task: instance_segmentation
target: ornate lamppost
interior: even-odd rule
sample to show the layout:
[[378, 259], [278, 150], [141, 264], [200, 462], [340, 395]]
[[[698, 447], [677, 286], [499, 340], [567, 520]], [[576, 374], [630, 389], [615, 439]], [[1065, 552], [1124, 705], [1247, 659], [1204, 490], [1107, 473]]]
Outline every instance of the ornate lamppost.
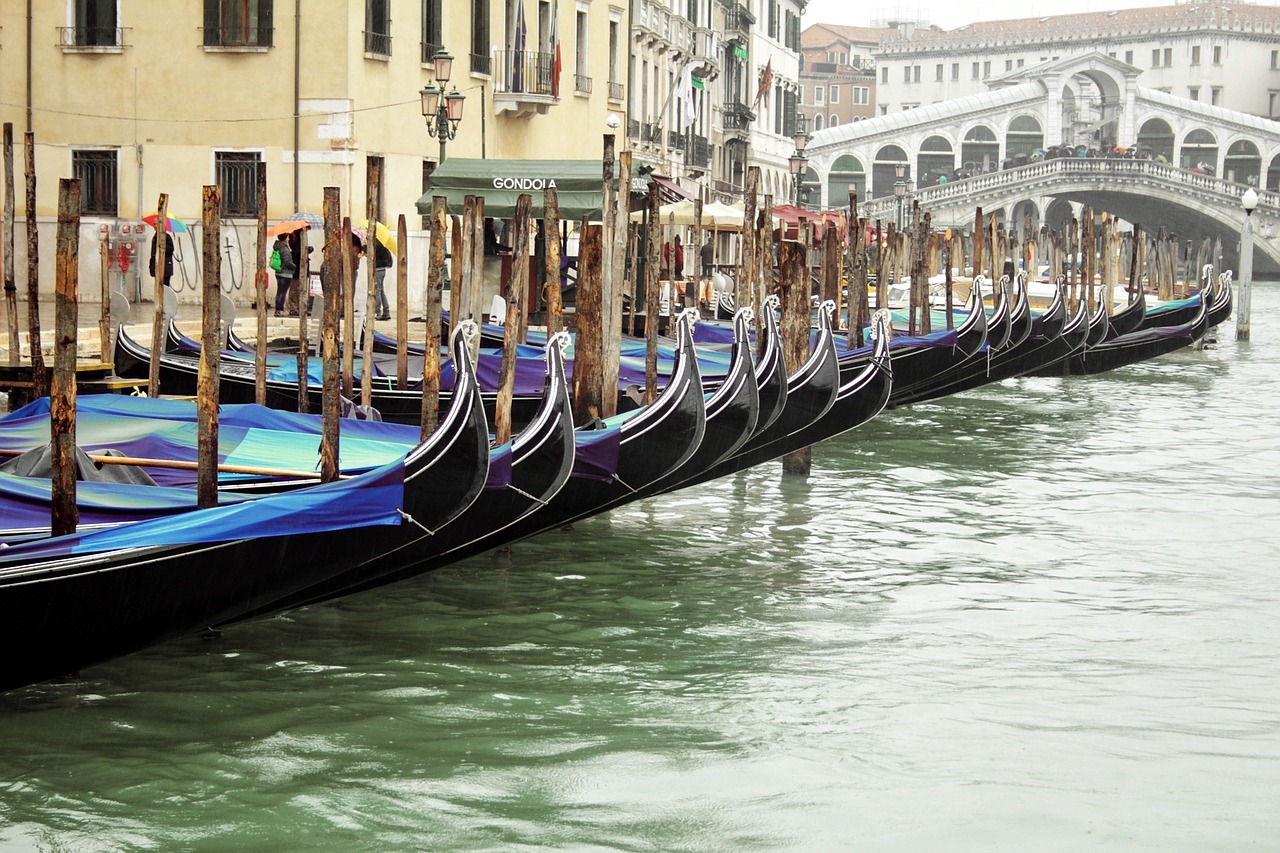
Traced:
[[450, 79], [453, 57], [443, 47], [433, 56], [433, 74], [435, 79], [420, 90], [422, 114], [426, 122], [428, 132], [431, 137], [439, 139], [440, 152], [439, 161], [442, 165], [446, 157], [446, 143], [456, 137], [461, 118], [465, 96], [458, 91], [456, 85], [445, 95], [445, 86]]

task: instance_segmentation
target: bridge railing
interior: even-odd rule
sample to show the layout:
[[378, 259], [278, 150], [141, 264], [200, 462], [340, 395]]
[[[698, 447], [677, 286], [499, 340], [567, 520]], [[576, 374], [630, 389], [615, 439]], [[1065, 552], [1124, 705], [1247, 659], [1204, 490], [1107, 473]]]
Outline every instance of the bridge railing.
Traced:
[[[924, 208], [938, 208], [965, 203], [1000, 189], [1022, 187], [1056, 177], [1106, 176], [1129, 178], [1152, 177], [1233, 200], [1237, 206], [1248, 186], [1153, 160], [1117, 158], [1086, 158], [1071, 157], [1051, 159], [918, 189], [913, 196]], [[891, 217], [896, 211], [897, 199], [891, 196], [866, 202], [863, 216], [869, 219]], [[1259, 196], [1258, 209], [1273, 215], [1280, 215], [1280, 193], [1255, 188]]]

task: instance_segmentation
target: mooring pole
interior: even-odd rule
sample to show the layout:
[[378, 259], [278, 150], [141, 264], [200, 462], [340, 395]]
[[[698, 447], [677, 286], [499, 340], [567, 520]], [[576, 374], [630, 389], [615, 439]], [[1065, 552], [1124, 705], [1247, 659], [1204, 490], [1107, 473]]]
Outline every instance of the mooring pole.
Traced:
[[[437, 427], [439, 414], [440, 364], [440, 340], [442, 320], [442, 291], [445, 274], [445, 246], [449, 220], [444, 196], [434, 196], [432, 203], [429, 262], [423, 300], [423, 312], [425, 331], [420, 440], [425, 440]], [[456, 275], [451, 277], [453, 299], [460, 298]], [[452, 323], [458, 323], [462, 318], [456, 313], [452, 313]], [[455, 217], [453, 230], [456, 237], [459, 228]]]
[[525, 311], [528, 276], [528, 249], [531, 196], [523, 193], [517, 197], [513, 220], [512, 235], [513, 256], [511, 284], [508, 293], [504, 329], [504, 341], [495, 406], [494, 432], [496, 444], [504, 444], [512, 438], [512, 404], [516, 373], [517, 348], [520, 343], [520, 329]]
[[[657, 347], [660, 317], [660, 273], [659, 240], [651, 239], [648, 246], [649, 255], [645, 281], [645, 392], [644, 399], [646, 404], [652, 404], [657, 396]], [[658, 184], [651, 183], [649, 187], [648, 206], [649, 220], [656, 233], [661, 233], [660, 218], [660, 198]], [[605, 393], [611, 390], [606, 386]]]
[[[167, 193], [159, 193], [155, 234], [153, 238], [156, 257], [154, 281], [154, 310], [149, 367], [148, 396], [155, 398], [160, 395], [160, 357], [163, 351], [164, 341], [164, 272], [167, 255], [167, 242], [164, 238], [167, 233]], [[138, 258], [142, 256], [142, 246], [138, 247]]]
[[100, 281], [101, 298], [99, 324], [100, 354], [100, 361], [105, 364], [112, 358], [114, 352], [110, 318], [110, 281], [109, 258], [109, 240], [103, 238], [99, 243]]
[[309, 383], [309, 368], [310, 346], [308, 338], [309, 325], [308, 306], [310, 299], [310, 267], [308, 255], [309, 229], [300, 229], [299, 249], [300, 261], [298, 265], [300, 271], [305, 273], [298, 290], [299, 295], [298, 302], [299, 342], [296, 358], [297, 376], [298, 412], [307, 414], [310, 410]]
[[339, 267], [341, 259], [339, 255], [347, 241], [345, 231], [341, 230], [340, 211], [340, 190], [336, 187], [325, 187], [323, 191], [323, 211], [325, 227], [324, 257], [322, 282], [323, 304], [321, 327], [322, 387], [322, 414], [320, 455], [321, 479], [325, 483], [335, 481], [339, 476], [340, 440], [339, 420], [341, 403], [339, 383], [337, 320], [340, 309], [339, 299], [340, 279]]
[[[355, 399], [354, 380], [354, 263], [350, 238], [339, 240], [340, 258], [340, 288], [337, 296], [342, 326], [341, 336], [342, 344], [341, 385], [343, 393], [351, 399]], [[350, 233], [350, 217], [342, 217], [341, 233], [345, 235]]]
[[60, 536], [74, 532], [78, 523], [76, 472], [76, 374], [78, 303], [80, 182], [76, 179], [60, 179], [56, 251], [55, 342], [50, 408], [52, 482], [51, 521], [52, 536]]
[[381, 170], [379, 159], [372, 158], [368, 160], [366, 190], [366, 219], [367, 225], [364, 248], [365, 254], [364, 272], [366, 284], [366, 296], [362, 329], [361, 404], [369, 407], [372, 402], [373, 345], [376, 315], [376, 252], [377, 234], [380, 212], [379, 206]]
[[[218, 405], [221, 344], [220, 337], [221, 317], [220, 191], [217, 185], [204, 185], [203, 190], [202, 224], [203, 274], [201, 351], [197, 387], [197, 462], [197, 507], [202, 508], [217, 506], [219, 412]], [[162, 279], [163, 270], [157, 267]]]
[[408, 390], [408, 350], [407, 346], [409, 313], [408, 302], [408, 288], [407, 249], [408, 241], [407, 222], [404, 214], [400, 214], [397, 223], [396, 290], [397, 386], [398, 390]]
[[[268, 276], [266, 262], [267, 234], [267, 213], [268, 205], [267, 194], [266, 163], [260, 160], [256, 165], [256, 183], [258, 206], [257, 232], [256, 237], [258, 250], [255, 271], [255, 302], [257, 306], [257, 337], [255, 349], [255, 402], [259, 405], [266, 405], [267, 308], [268, 298]], [[295, 276], [301, 268], [300, 260], [295, 259]]]
[[6, 121], [3, 126], [3, 162], [5, 186], [4, 197], [2, 244], [0, 250], [3, 255], [3, 283], [7, 315], [9, 364], [14, 365], [20, 363], [21, 345], [19, 329], [14, 259], [15, 249], [15, 239], [14, 220], [16, 211], [15, 207], [13, 135], [13, 124]]
[[[1237, 320], [1236, 339], [1242, 341], [1249, 341], [1250, 335], [1251, 289], [1253, 270], [1253, 237], [1252, 214], [1257, 200], [1256, 191], [1250, 188], [1245, 192], [1244, 205], [1245, 215], [1241, 233], [1241, 238], [1239, 304], [1236, 309]], [[1201, 299], [1208, 299], [1209, 287], [1207, 285], [1200, 287]]]
[[546, 291], [547, 314], [546, 321], [548, 340], [563, 329], [563, 307], [561, 285], [561, 248], [559, 236], [560, 222], [557, 191], [555, 187], [549, 186], [544, 189], [544, 228], [547, 235], [545, 255]]
[[39, 309], [39, 297], [38, 232], [34, 133], [29, 131], [24, 134], [26, 193], [27, 252], [28, 268], [28, 315], [34, 397], [40, 397], [49, 395], [49, 382], [42, 351]]
[[[808, 276], [805, 248], [801, 242], [786, 240], [779, 245], [781, 313], [780, 331], [782, 338], [783, 362], [789, 376], [795, 374], [805, 362], [809, 354], [810, 318]], [[811, 470], [812, 448], [807, 446], [786, 454], [782, 459], [783, 476], [808, 476]]]
[[600, 416], [602, 409], [602, 362], [603, 356], [601, 286], [601, 226], [583, 223], [580, 233], [579, 268], [575, 319], [573, 389], [572, 402], [575, 425], [581, 426]]

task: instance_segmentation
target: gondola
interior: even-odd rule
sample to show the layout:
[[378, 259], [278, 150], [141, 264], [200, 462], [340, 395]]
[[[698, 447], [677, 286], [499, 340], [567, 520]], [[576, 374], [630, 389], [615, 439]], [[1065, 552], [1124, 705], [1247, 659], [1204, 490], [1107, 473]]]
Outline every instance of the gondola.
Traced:
[[1032, 317], [1022, 274], [1013, 281], [1018, 295], [1012, 319], [1014, 333], [1006, 346], [984, 358], [983, 370], [975, 370], [942, 384], [928, 386], [927, 390], [919, 395], [905, 397], [909, 402], [916, 403], [947, 396], [1020, 375], [1061, 357], [1059, 348], [1053, 346], [1063, 332], [1067, 320], [1064, 293], [1060, 282], [1051, 301], [1043, 312]]
[[[659, 480], [688, 460], [703, 441], [706, 421], [706, 407], [693, 350], [691, 330], [695, 312], [682, 312], [676, 323], [679, 346], [672, 379], [652, 405], [579, 428], [580, 439], [597, 433], [606, 436], [615, 458], [612, 465], [590, 469], [577, 466], [567, 483], [550, 500], [503, 530], [481, 534], [439, 559], [432, 557], [421, 559], [407, 552], [394, 569], [381, 572], [376, 581], [343, 589], [343, 593], [358, 591], [420, 574], [440, 564], [482, 553], [551, 529], [556, 529], [636, 498], [653, 482]], [[316, 595], [313, 600], [320, 601], [332, 596]]]
[[[0, 671], [0, 690], [53, 678], [222, 622], [361, 565], [374, 563], [405, 541], [419, 540], [423, 529], [443, 526], [466, 510], [479, 497], [488, 474], [489, 450], [486, 425], [470, 359], [462, 355], [457, 395], [437, 430], [402, 459], [357, 477], [244, 502], [93, 532], [63, 536], [0, 549], [0, 642], [11, 651]], [[460, 332], [454, 339], [455, 353], [464, 354], [466, 345]]]
[[556, 334], [547, 350], [544, 404], [537, 416], [509, 443], [502, 470], [496, 477], [493, 463], [484, 491], [466, 511], [449, 524], [430, 530], [420, 541], [410, 541], [373, 564], [363, 565], [241, 615], [241, 620], [325, 600], [353, 591], [368, 589], [430, 570], [458, 558], [459, 552], [480, 537], [500, 538], [506, 530], [551, 501], [570, 479], [577, 455], [564, 362], [568, 334]]
[[1199, 301], [1199, 311], [1190, 321], [1174, 326], [1162, 326], [1139, 330], [1104, 342], [1092, 347], [1086, 346], [1081, 353], [1063, 361], [1064, 372], [1071, 375], [1094, 375], [1150, 359], [1191, 345], [1203, 336], [1208, 326], [1208, 308], [1204, 299]]
[[1118, 337], [1140, 329], [1146, 319], [1146, 299], [1145, 292], [1140, 290], [1136, 298], [1119, 311], [1109, 317], [1107, 339]]
[[[936, 371], [899, 387], [896, 383], [886, 407], [892, 409], [935, 396], [938, 390], [976, 375], [985, 375], [987, 360], [1008, 343], [1012, 329], [1012, 320], [1014, 305], [1007, 284], [995, 287], [995, 299], [989, 316], [983, 317], [985, 336], [985, 341], [978, 351], [967, 357], [953, 359]], [[973, 286], [978, 300], [968, 318], [978, 323], [979, 319], [973, 315], [985, 315], [986, 311], [981, 301], [981, 286], [985, 279], [977, 277]]]

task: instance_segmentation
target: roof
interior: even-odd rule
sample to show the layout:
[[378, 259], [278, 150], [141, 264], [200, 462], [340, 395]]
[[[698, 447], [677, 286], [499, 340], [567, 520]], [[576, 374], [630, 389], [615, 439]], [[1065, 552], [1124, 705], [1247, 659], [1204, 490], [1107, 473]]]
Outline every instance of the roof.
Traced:
[[805, 28], [801, 35], [801, 48], [814, 47], [823, 47], [838, 43], [842, 44], [853, 43], [868, 45], [877, 45], [884, 39], [892, 36], [895, 31], [888, 28], [859, 27], [825, 23], [817, 23]]
[[1229, 30], [1239, 32], [1261, 31], [1273, 36], [1280, 24], [1280, 7], [1233, 2], [1206, 2], [1165, 6], [975, 22], [950, 30], [937, 29], [917, 30], [909, 37], [895, 33], [881, 38], [879, 51], [886, 53], [918, 51], [924, 49], [955, 49], [1017, 44], [1120, 37], [1150, 38], [1152, 33], [1197, 30]]

